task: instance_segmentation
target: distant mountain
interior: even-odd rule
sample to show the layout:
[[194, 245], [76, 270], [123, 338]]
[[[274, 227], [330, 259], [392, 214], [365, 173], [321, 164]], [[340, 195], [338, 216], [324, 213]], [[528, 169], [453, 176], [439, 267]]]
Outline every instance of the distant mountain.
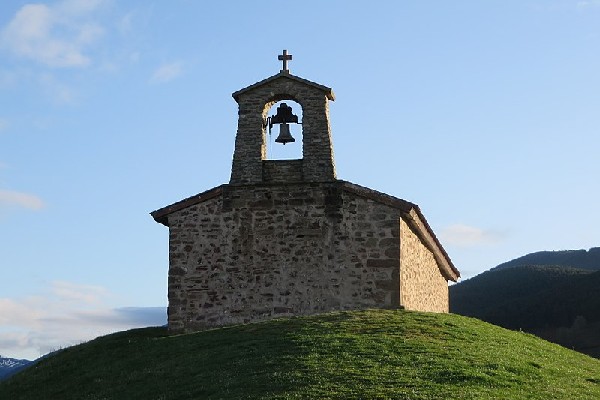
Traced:
[[588, 250], [574, 250], [552, 251], [543, 251], [532, 253], [526, 255], [499, 265], [492, 269], [502, 269], [520, 266], [545, 265], [570, 267], [591, 270], [600, 270], [600, 247], [596, 247]]
[[570, 327], [577, 316], [582, 316], [589, 322], [600, 322], [600, 271], [596, 272], [562, 267], [526, 266], [485, 272], [460, 284], [454, 285], [450, 288], [451, 312], [474, 317], [511, 329], [519, 329], [530, 330], [549, 326]]
[[27, 360], [9, 358], [5, 358], [0, 356], [0, 381], [10, 376], [28, 366], [32, 362]]
[[[546, 339], [600, 358], [600, 247], [588, 250], [534, 253], [500, 265], [475, 277], [450, 287], [450, 311], [454, 313], [477, 318], [506, 328], [530, 332]], [[522, 265], [527, 261], [534, 262], [538, 265]], [[579, 268], [565, 267], [564, 264], [580, 266]], [[543, 262], [553, 263], [543, 266]]]

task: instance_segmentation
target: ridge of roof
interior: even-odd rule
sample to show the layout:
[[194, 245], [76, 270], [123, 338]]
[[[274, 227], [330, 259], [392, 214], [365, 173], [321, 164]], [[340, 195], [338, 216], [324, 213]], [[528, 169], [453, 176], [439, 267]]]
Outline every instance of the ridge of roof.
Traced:
[[323, 91], [326, 95], [329, 100], [335, 100], [335, 96], [332, 89], [328, 87], [306, 79], [291, 74], [287, 71], [281, 71], [279, 73], [257, 82], [239, 90], [233, 93], [232, 92], [232, 96], [237, 102], [240, 95], [250, 90], [268, 83], [279, 78], [287, 78], [316, 88]]

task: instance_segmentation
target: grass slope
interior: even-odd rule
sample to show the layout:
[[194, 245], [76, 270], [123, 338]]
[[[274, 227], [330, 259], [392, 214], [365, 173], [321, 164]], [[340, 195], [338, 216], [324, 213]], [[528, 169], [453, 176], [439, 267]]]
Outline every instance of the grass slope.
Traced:
[[0, 384], [0, 399], [339, 399], [564, 399], [600, 399], [600, 361], [522, 333], [507, 330], [473, 319], [456, 315], [374, 310], [356, 312], [341, 312], [223, 328], [192, 334], [168, 337], [162, 328], [141, 329], [110, 335], [62, 351]]

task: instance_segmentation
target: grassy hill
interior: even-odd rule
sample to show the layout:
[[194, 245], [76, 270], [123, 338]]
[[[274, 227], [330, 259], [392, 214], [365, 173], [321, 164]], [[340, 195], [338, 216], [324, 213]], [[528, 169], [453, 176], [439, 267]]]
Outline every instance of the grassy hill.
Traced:
[[139, 329], [107, 336], [62, 351], [0, 384], [0, 399], [335, 399], [549, 399], [600, 399], [600, 361], [539, 339], [531, 335], [507, 330], [473, 319], [456, 315], [374, 310], [357, 312], [342, 312], [223, 328], [192, 334], [168, 337], [164, 328]]

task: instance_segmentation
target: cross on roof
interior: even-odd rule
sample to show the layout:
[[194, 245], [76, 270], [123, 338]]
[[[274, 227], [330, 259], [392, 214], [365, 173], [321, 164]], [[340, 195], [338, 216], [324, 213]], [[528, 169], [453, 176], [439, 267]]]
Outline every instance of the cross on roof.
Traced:
[[283, 62], [283, 69], [279, 72], [289, 72], [287, 65], [287, 61], [292, 60], [292, 56], [291, 54], [287, 54], [287, 49], [286, 51], [284, 48], [283, 53], [284, 54], [278, 55], [278, 60], [279, 60]]

